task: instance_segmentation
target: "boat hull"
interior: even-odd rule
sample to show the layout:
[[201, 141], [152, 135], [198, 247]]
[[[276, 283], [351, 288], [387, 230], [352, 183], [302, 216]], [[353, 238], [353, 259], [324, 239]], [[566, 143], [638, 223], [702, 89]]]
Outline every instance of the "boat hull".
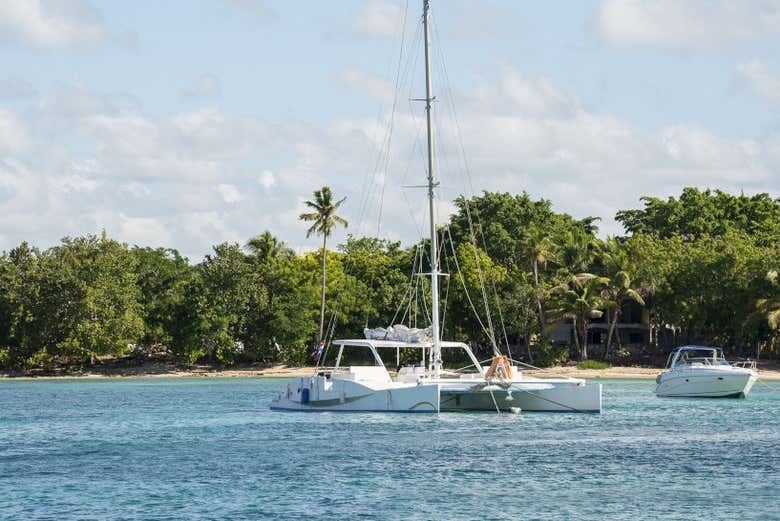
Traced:
[[602, 393], [601, 384], [589, 384], [585, 385], [558, 385], [543, 389], [533, 388], [514, 387], [510, 389], [478, 390], [468, 390], [442, 389], [441, 394], [441, 411], [493, 411], [497, 409], [503, 411], [513, 411], [519, 409], [524, 412], [530, 411], [539, 412], [561, 412], [574, 413], [579, 412], [600, 413], [602, 408]]
[[485, 385], [484, 380], [470, 382], [457, 379], [420, 380], [415, 382], [397, 382], [386, 380], [373, 381], [333, 378], [318, 375], [293, 379], [288, 383], [286, 391], [278, 395], [271, 403], [271, 410], [313, 412], [412, 412], [417, 413], [469, 411], [504, 411], [511, 412], [526, 411], [575, 413], [580, 412], [600, 413], [602, 406], [602, 384], [587, 384], [582, 381], [562, 381], [535, 379], [521, 382], [517, 381], [506, 387], [497, 384]]
[[281, 411], [323, 412], [327, 411], [342, 412], [387, 412], [410, 413], [432, 413], [439, 412], [439, 387], [435, 385], [405, 385], [393, 383], [375, 384], [345, 380], [333, 380], [320, 376], [293, 379], [288, 385], [287, 390], [272, 401], [270, 409]]
[[756, 375], [750, 371], [710, 371], [706, 372], [686, 371], [670, 371], [659, 376], [655, 394], [660, 397], [708, 397], [715, 398], [738, 397], [742, 398], [746, 397], [757, 379]]

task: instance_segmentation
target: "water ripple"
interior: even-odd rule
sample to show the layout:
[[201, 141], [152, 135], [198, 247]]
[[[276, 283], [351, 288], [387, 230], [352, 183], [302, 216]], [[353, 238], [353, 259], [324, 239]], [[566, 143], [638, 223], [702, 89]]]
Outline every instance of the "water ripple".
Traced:
[[441, 519], [616, 520], [657, 519], [703, 520], [724, 519], [780, 520], [777, 496], [780, 472], [780, 384], [773, 382], [755, 390], [747, 400], [658, 399], [652, 393], [652, 381], [604, 381], [606, 410], [603, 415], [523, 414], [518, 415], [468, 414], [421, 415], [272, 413], [267, 408], [272, 395], [286, 384], [281, 379], [175, 379], [87, 381], [2, 381], [0, 389], [0, 518], [17, 519], [394, 519], [417, 520]]

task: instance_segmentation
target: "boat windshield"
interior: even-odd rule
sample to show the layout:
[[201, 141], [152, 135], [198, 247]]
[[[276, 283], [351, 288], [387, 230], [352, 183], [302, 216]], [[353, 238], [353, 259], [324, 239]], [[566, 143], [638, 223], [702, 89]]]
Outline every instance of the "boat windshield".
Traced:
[[319, 366], [326, 367], [338, 367], [345, 368], [351, 366], [377, 366], [381, 365], [374, 355], [372, 349], [367, 346], [361, 346], [345, 345], [343, 346], [335, 345], [326, 351], [325, 358]]
[[[399, 370], [405, 367], [409, 368], [422, 367], [427, 368], [429, 362], [430, 348], [421, 346], [389, 347], [378, 346], [377, 351], [386, 366], [390, 370]], [[474, 364], [467, 351], [461, 346], [452, 347], [446, 346], [441, 349], [442, 367], [445, 372], [457, 372], [461, 373], [480, 372]]]
[[724, 358], [721, 349], [703, 349], [688, 349], [680, 351], [675, 363], [676, 366], [686, 365], [691, 366], [706, 365], [710, 366], [715, 365], [729, 365], [727, 361]]

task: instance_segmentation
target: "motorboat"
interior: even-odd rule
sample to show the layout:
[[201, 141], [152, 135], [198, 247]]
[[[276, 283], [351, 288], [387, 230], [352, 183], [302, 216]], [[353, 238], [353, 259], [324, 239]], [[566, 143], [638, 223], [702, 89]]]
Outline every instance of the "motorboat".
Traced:
[[[493, 355], [489, 365], [482, 365], [468, 344], [441, 339], [439, 278], [449, 276], [440, 270], [440, 252], [436, 221], [437, 192], [440, 184], [436, 176], [433, 154], [432, 114], [435, 98], [432, 92], [430, 54], [430, 0], [423, 0], [423, 26], [425, 58], [425, 98], [417, 100], [425, 103], [427, 142], [427, 184], [420, 186], [427, 190], [429, 235], [427, 239], [430, 250], [427, 259], [431, 271], [412, 275], [429, 277], [430, 294], [423, 301], [428, 328], [411, 330], [404, 324], [364, 331], [366, 338], [339, 340], [321, 339], [324, 346], [312, 376], [296, 378], [289, 382], [286, 389], [272, 400], [271, 408], [275, 410], [311, 411], [418, 412], [465, 411], [507, 411], [600, 412], [602, 407], [602, 389], [600, 384], [588, 384], [585, 380], [573, 378], [537, 378], [524, 374], [515, 361], [502, 354], [491, 320], [485, 281], [480, 277], [487, 324], [483, 329], [492, 346]], [[394, 355], [396, 364], [392, 376], [384, 360]]]
[[754, 361], [732, 364], [725, 359], [721, 348], [689, 345], [676, 348], [669, 356], [666, 371], [658, 375], [655, 395], [663, 397], [746, 397], [757, 379]]
[[[468, 345], [460, 342], [440, 341], [439, 346], [447, 359], [467, 359], [468, 366], [455, 369], [441, 369], [438, 375], [426, 367], [426, 355], [436, 348], [433, 342], [410, 342], [364, 339], [333, 341], [335, 365], [318, 367], [316, 374], [308, 377], [299, 377], [289, 382], [286, 389], [273, 400], [271, 408], [275, 410], [302, 411], [406, 412], [500, 411], [515, 413], [525, 411], [600, 413], [602, 406], [602, 384], [588, 384], [585, 380], [574, 378], [538, 378], [526, 375], [506, 357], [495, 357], [490, 366], [482, 366]], [[395, 354], [397, 364], [394, 377], [386, 367], [381, 354]], [[348, 358], [363, 360], [360, 365], [344, 365]], [[407, 360], [417, 360], [410, 363], [401, 363], [403, 351]], [[409, 357], [415, 351], [417, 356]]]

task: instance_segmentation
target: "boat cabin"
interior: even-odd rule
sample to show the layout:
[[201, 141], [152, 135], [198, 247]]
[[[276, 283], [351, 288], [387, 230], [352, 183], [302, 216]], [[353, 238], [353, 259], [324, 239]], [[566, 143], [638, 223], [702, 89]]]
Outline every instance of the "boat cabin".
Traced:
[[[347, 340], [334, 340], [332, 346], [325, 352], [318, 368], [318, 375], [329, 377], [337, 373], [340, 378], [353, 378], [357, 380], [390, 380], [390, 375], [384, 360], [395, 362], [392, 367], [396, 372], [396, 381], [415, 381], [420, 377], [428, 374], [429, 360], [433, 344], [429, 342], [414, 343], [384, 340], [362, 339], [349, 339]], [[463, 371], [469, 371], [476, 376], [484, 377], [485, 370], [477, 359], [468, 345], [460, 342], [441, 341], [442, 359], [454, 362], [461, 361], [466, 365], [455, 370], [443, 370], [442, 373], [457, 373], [463, 378]]]

